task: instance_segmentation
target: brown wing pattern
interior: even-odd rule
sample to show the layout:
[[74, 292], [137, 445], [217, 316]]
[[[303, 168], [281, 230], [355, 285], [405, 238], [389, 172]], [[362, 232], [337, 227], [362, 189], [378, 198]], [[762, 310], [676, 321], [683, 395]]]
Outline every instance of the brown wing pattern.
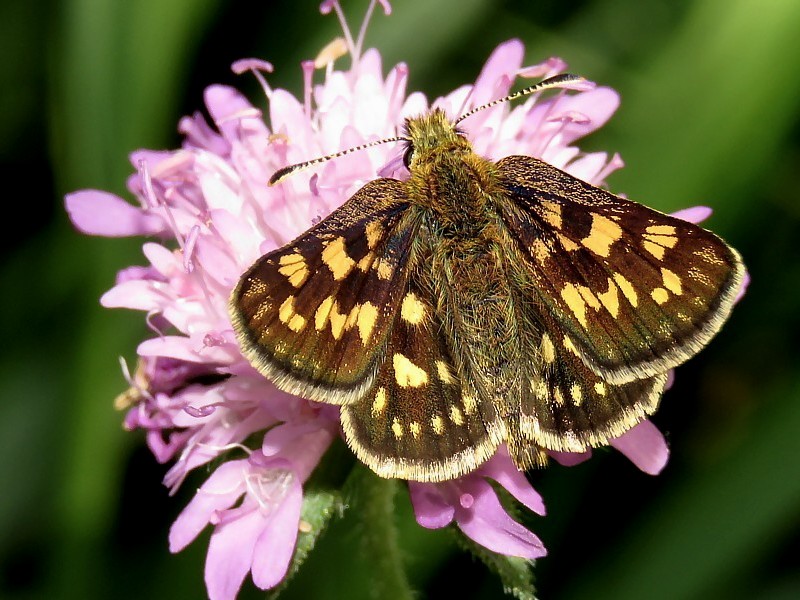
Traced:
[[745, 270], [737, 253], [715, 235], [697, 226], [618, 197], [587, 184], [547, 164], [531, 157], [512, 156], [497, 162], [510, 203], [500, 212], [526, 266], [522, 278], [529, 292], [569, 338], [586, 367], [608, 383], [622, 384], [659, 375], [689, 359], [709, 341], [729, 314]]
[[403, 184], [397, 180], [381, 179], [369, 183], [326, 219], [287, 245], [261, 258], [243, 276], [231, 296], [230, 309], [233, 324], [243, 349], [252, 364], [285, 391], [328, 403], [343, 404], [360, 398], [371, 385], [379, 362], [383, 356], [393, 320], [405, 288], [414, 229]]
[[439, 321], [427, 297], [412, 284], [403, 295], [383, 362], [379, 368], [374, 385], [362, 399], [342, 407], [342, 423], [347, 441], [358, 457], [381, 476], [426, 481], [438, 481], [457, 477], [475, 468], [492, 455], [503, 438], [503, 426], [493, 404], [482, 399], [459, 374]]

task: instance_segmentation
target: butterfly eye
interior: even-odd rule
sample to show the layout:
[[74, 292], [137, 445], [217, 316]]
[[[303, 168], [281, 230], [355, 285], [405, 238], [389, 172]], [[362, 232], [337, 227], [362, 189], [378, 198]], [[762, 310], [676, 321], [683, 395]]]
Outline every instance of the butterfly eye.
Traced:
[[403, 162], [406, 167], [410, 169], [410, 164], [413, 156], [414, 150], [413, 146], [409, 145], [405, 151], [403, 157]]

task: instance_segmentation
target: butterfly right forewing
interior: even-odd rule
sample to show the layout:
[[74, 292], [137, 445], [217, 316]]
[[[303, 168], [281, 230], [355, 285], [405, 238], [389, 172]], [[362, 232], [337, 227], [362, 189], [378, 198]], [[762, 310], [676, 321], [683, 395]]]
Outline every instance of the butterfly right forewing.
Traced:
[[713, 234], [700, 227], [608, 193], [534, 158], [514, 155], [497, 162], [509, 202], [501, 214], [519, 253], [520, 274], [532, 296], [549, 311], [558, 327], [571, 338], [582, 360], [593, 372], [608, 381], [620, 384], [657, 375], [686, 361], [707, 343], [729, 315], [745, 271], [738, 253]]

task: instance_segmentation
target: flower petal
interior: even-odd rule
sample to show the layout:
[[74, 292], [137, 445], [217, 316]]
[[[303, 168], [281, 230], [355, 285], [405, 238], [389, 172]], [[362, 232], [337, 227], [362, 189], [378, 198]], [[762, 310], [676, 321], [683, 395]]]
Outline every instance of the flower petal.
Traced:
[[458, 526], [467, 536], [488, 549], [502, 554], [530, 559], [538, 558], [546, 555], [546, 550], [540, 539], [519, 523], [513, 520], [504, 509], [491, 486], [485, 480], [471, 485], [469, 491], [474, 499], [470, 507], [457, 509], [456, 521]]
[[663, 435], [651, 421], [645, 420], [618, 438], [612, 440], [610, 444], [622, 453], [642, 471], [651, 475], [658, 475], [666, 464], [669, 457], [669, 450]]
[[180, 514], [170, 529], [169, 538], [170, 551], [174, 553], [180, 551], [192, 541], [208, 523], [215, 512], [230, 507], [244, 491], [244, 477], [247, 460], [237, 460], [221, 464], [200, 488], [195, 496]]
[[523, 473], [517, 469], [503, 447], [474, 474], [491, 478], [504, 487], [513, 497], [533, 511], [540, 515], [545, 515], [545, 507], [542, 497], [531, 485]]
[[117, 237], [140, 235], [152, 235], [162, 233], [165, 229], [165, 223], [159, 216], [146, 213], [140, 208], [130, 204], [118, 196], [110, 193], [94, 190], [84, 190], [69, 194], [65, 197], [66, 209], [73, 224], [83, 233], [100, 236]]
[[302, 488], [299, 477], [293, 476], [290, 486], [282, 500], [269, 516], [268, 521], [256, 543], [253, 555], [252, 568], [252, 577], [255, 584], [261, 589], [269, 589], [279, 584], [286, 574], [295, 548], [303, 499]]
[[444, 527], [451, 523], [455, 515], [455, 508], [443, 497], [440, 486], [453, 485], [448, 482], [438, 484], [409, 481], [408, 483], [410, 496], [418, 525], [430, 529], [436, 529]]
[[234, 600], [252, 564], [254, 548], [257, 540], [265, 526], [265, 518], [255, 509], [234, 519], [227, 520], [217, 526], [210, 540], [205, 569], [205, 580], [210, 600]]

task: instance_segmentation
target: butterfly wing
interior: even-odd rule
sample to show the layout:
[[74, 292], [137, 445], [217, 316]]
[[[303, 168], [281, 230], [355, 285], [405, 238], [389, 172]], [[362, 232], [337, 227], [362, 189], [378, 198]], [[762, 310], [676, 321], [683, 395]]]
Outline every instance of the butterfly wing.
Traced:
[[524, 268], [520, 274], [522, 284], [553, 320], [559, 331], [568, 337], [584, 365], [605, 382], [620, 385], [657, 376], [686, 361], [708, 343], [729, 314], [743, 277], [744, 267], [738, 254], [718, 237], [700, 227], [621, 198], [579, 180], [537, 159], [514, 155], [496, 163], [510, 202], [500, 213], [512, 237]]
[[387, 348], [386, 357], [379, 369], [374, 386], [363, 398], [342, 408], [342, 423], [347, 442], [361, 460], [381, 476], [421, 481], [438, 481], [455, 478], [474, 469], [492, 455], [504, 436], [503, 424], [494, 406], [469, 386], [471, 381], [461, 375], [459, 364], [443, 331], [442, 323], [429, 300], [430, 296], [416, 286], [412, 281], [403, 296]]
[[[523, 438], [532, 442], [536, 447], [565, 452], [582, 452], [589, 448], [608, 444], [610, 439], [618, 437], [655, 411], [667, 379], [666, 373], [621, 384], [610, 383], [590, 370], [579, 356], [571, 339], [547, 313], [543, 311], [535, 315], [536, 321], [543, 325], [537, 356], [536, 367], [526, 373], [527, 385], [520, 397], [519, 428]], [[532, 466], [518, 459], [519, 453], [512, 448], [512, 456], [522, 469]]]
[[410, 221], [404, 183], [390, 179], [380, 179], [367, 184], [324, 220], [289, 244], [262, 257], [243, 275], [230, 300], [231, 318], [243, 351], [253, 365], [284, 391], [327, 403], [342, 404], [359, 399], [373, 383], [378, 364], [383, 358], [392, 322], [406, 286], [407, 268], [415, 228]]

